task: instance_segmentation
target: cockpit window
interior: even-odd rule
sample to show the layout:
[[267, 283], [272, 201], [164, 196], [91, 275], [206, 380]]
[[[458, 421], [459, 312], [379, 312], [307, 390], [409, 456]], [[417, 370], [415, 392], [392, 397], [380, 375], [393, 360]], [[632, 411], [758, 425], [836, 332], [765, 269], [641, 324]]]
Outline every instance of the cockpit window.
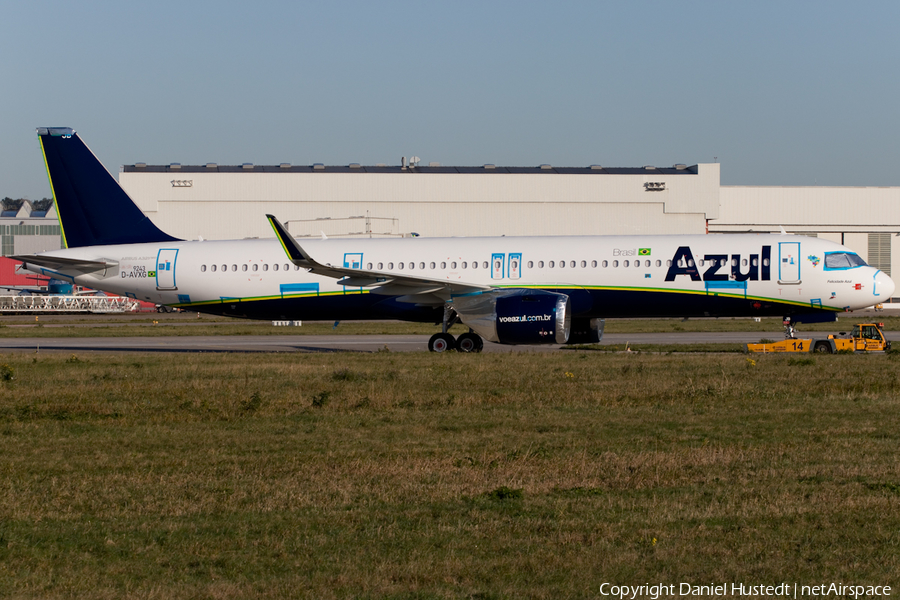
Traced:
[[845, 252], [834, 252], [825, 254], [825, 270], [838, 269], [849, 269], [863, 266], [867, 266], [866, 262], [855, 253]]

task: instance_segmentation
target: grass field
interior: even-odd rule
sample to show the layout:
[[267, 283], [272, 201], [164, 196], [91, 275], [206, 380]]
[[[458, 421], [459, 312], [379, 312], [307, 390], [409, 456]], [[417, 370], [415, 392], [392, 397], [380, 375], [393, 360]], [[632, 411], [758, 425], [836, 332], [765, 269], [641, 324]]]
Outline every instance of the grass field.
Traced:
[[594, 598], [603, 583], [832, 582], [897, 585], [900, 571], [899, 355], [853, 356], [648, 355], [569, 351], [549, 354], [506, 354], [190, 355], [10, 354], [0, 357], [0, 596], [22, 598]]

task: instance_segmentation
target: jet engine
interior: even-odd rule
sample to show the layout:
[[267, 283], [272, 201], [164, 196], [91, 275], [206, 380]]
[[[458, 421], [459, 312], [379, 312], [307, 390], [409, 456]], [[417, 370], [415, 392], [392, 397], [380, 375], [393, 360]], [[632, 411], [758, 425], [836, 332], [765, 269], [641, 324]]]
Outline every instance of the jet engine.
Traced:
[[454, 299], [453, 305], [462, 322], [488, 341], [505, 344], [564, 344], [568, 342], [571, 328], [571, 302], [567, 295], [537, 290], [511, 290], [486, 293], [481, 295]]

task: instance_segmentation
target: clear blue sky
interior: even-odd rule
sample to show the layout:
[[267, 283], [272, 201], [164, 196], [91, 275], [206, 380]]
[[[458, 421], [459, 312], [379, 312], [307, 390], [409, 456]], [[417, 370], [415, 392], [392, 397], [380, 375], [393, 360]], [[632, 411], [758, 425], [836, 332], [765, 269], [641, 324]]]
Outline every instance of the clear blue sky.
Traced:
[[0, 0], [0, 196], [39, 198], [50, 194], [34, 127], [71, 125], [115, 175], [122, 164], [206, 163], [397, 164], [404, 155], [449, 165], [580, 165], [636, 166], [719, 161], [724, 185], [900, 185], [900, 3], [896, 2], [475, 2], [81, 2]]

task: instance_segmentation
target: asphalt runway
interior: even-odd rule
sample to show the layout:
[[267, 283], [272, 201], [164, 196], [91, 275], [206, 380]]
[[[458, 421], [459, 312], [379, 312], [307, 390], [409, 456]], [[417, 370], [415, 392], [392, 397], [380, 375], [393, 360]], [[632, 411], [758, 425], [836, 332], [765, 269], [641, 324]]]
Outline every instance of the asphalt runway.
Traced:
[[[207, 336], [44, 338], [0, 338], [0, 351], [38, 352], [42, 351], [87, 352], [350, 352], [373, 352], [387, 350], [394, 352], [426, 351], [429, 336], [423, 335], [279, 335], [251, 336]], [[623, 344], [680, 344], [757, 342], [764, 337], [778, 341], [782, 337], [758, 332], [679, 332], [663, 333], [605, 334], [602, 345]], [[559, 345], [521, 346], [509, 346], [485, 342], [484, 352], [545, 352], [559, 350]], [[900, 340], [900, 332], [885, 332], [888, 339], [895, 341]]]

